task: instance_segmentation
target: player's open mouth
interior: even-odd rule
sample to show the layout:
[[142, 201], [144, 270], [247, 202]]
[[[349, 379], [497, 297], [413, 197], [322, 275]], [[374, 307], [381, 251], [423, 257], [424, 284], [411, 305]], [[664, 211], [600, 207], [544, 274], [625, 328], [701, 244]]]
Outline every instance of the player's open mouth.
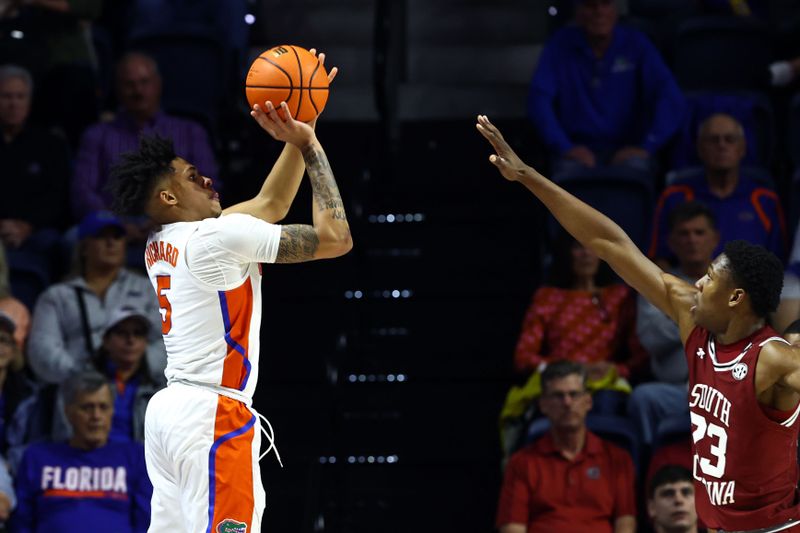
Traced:
[[215, 193], [212, 194], [211, 199], [219, 201], [219, 194], [215, 192]]

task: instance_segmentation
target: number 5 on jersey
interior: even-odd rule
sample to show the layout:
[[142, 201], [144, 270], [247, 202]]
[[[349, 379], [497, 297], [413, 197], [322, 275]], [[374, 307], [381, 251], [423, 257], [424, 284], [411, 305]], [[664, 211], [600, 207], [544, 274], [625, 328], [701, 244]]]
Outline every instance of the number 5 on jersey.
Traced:
[[172, 326], [171, 317], [172, 309], [166, 293], [171, 287], [171, 275], [160, 275], [156, 277], [157, 281], [157, 292], [160, 309], [164, 311], [162, 314], [162, 334], [164, 335], [168, 334]]

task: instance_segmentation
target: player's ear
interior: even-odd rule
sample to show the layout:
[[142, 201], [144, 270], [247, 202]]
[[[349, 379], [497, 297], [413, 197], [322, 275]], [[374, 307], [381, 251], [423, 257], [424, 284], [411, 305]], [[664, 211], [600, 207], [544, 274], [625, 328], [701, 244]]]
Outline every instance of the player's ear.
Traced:
[[163, 205], [172, 206], [177, 204], [177, 198], [172, 191], [167, 189], [163, 189], [158, 192], [158, 199]]
[[740, 304], [744, 301], [746, 294], [744, 290], [740, 288], [737, 288], [732, 291], [730, 295], [729, 302], [729, 307], [733, 307]]

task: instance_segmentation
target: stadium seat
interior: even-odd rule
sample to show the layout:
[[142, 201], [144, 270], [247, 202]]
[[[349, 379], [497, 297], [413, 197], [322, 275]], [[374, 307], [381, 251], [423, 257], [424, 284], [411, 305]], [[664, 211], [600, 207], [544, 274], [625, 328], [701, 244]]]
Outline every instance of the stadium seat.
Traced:
[[28, 307], [28, 309], [33, 310], [38, 296], [50, 284], [47, 262], [39, 255], [16, 250], [7, 250], [6, 254], [9, 267], [9, 280], [12, 294]]
[[[629, 452], [637, 469], [640, 451], [639, 439], [632, 422], [623, 416], [589, 414], [586, 419], [586, 424], [588, 429], [599, 436], [614, 443]], [[545, 418], [536, 418], [530, 424], [526, 434], [525, 443], [529, 444], [544, 435], [550, 428], [550, 421]]]
[[[745, 166], [740, 169], [741, 175], [745, 176], [763, 186], [774, 189], [776, 188], [775, 182], [770, 172], [766, 169], [761, 167]], [[665, 184], [667, 186], [675, 184], [687, 179], [694, 178], [704, 175], [705, 171], [704, 167], [694, 166], [666, 173]]]
[[[396, 102], [396, 116], [401, 121], [456, 119], [469, 119], [479, 112], [497, 118], [524, 118], [527, 88], [543, 42], [549, 30], [551, 2], [537, 1], [480, 2], [408, 0], [403, 37], [389, 53], [393, 61], [402, 67]], [[487, 28], [495, 29], [489, 40], [485, 34]], [[459, 17], [451, 16], [457, 10]]]
[[674, 71], [679, 85], [685, 90], [759, 90], [767, 84], [767, 68], [772, 58], [772, 42], [770, 30], [766, 24], [752, 18], [725, 16], [703, 16], [689, 19], [682, 23], [678, 29], [674, 46]]
[[[649, 237], [649, 226], [652, 219], [652, 210], [654, 199], [654, 185], [652, 176], [646, 173], [617, 168], [601, 168], [599, 169], [589, 169], [569, 174], [561, 174], [554, 181], [585, 202], [607, 215], [624, 229], [640, 249], [646, 249]], [[548, 214], [548, 236], [553, 243], [560, 226], [553, 217]]]
[[658, 448], [684, 438], [691, 433], [691, 425], [688, 413], [670, 416], [660, 421], [656, 429], [656, 433], [653, 444], [653, 450], [657, 450]]

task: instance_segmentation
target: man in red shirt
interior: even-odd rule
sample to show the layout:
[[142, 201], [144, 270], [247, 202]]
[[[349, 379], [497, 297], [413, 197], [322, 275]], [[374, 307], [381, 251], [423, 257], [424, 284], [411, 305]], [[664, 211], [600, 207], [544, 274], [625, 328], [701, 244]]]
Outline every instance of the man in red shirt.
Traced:
[[731, 241], [709, 267], [706, 275], [693, 285], [665, 272], [646, 258], [616, 223], [553, 183], [520, 160], [487, 116], [479, 116], [477, 128], [497, 152], [489, 158], [507, 180], [520, 182], [540, 199], [565, 229], [604, 260], [632, 287], [678, 324], [689, 367], [689, 404], [692, 427], [693, 473], [697, 511], [701, 520], [711, 529], [719, 531], [800, 531], [800, 507], [796, 488], [798, 476], [797, 447], [800, 412], [800, 349], [789, 344], [768, 325], [769, 314], [777, 308], [783, 281], [783, 267], [779, 259], [762, 247], [739, 241]]
[[586, 416], [592, 406], [592, 399], [585, 386], [586, 370], [579, 362], [559, 361], [549, 365], [541, 375], [542, 391], [539, 407], [551, 423], [550, 431], [533, 443], [512, 455], [507, 466], [499, 502], [496, 524], [501, 533], [524, 533], [528, 531], [591, 532], [636, 532], [636, 512], [634, 470], [631, 458], [627, 452], [589, 432], [585, 425]]

